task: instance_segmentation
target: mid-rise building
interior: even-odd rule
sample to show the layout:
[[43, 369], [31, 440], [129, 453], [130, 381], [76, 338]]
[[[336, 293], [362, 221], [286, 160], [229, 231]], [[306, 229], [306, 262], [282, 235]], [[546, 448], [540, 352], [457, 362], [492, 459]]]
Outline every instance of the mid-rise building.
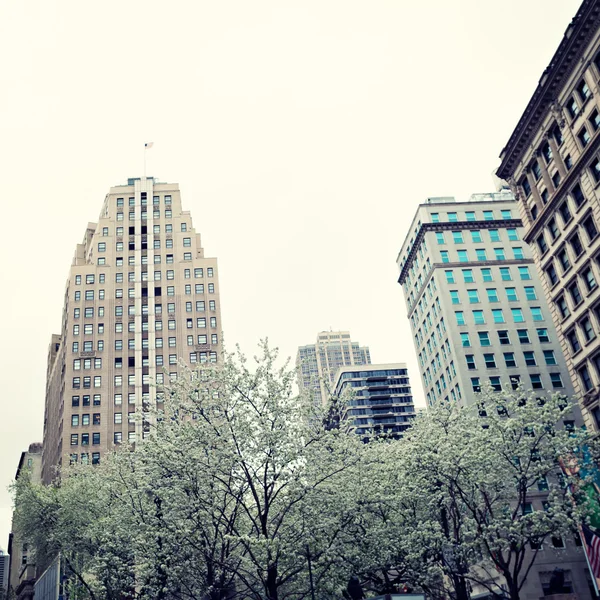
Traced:
[[183, 210], [178, 185], [158, 182], [146, 177], [127, 180], [127, 184], [111, 188], [103, 203], [98, 223], [89, 223], [81, 243], [77, 245], [66, 286], [61, 332], [52, 336], [48, 356], [42, 471], [42, 480], [47, 483], [56, 476], [56, 468], [68, 461], [98, 462], [104, 452], [123, 442], [140, 440], [148, 429], [148, 419], [135, 416], [147, 412], [152, 403], [160, 399], [153, 384], [177, 377], [179, 361], [189, 364], [218, 361], [221, 353], [221, 326], [217, 260], [205, 256], [199, 233], [194, 229], [190, 213]]
[[551, 309], [551, 313], [587, 425], [598, 429], [600, 425], [600, 295], [598, 283], [600, 276], [600, 41], [600, 4], [595, 0], [584, 0], [542, 76], [532, 97], [502, 152], [498, 176], [507, 181], [517, 197], [524, 226], [524, 240], [532, 246], [532, 255], [541, 277], [543, 292]]
[[339, 368], [343, 366], [365, 365], [371, 363], [369, 348], [361, 346], [358, 342], [351, 341], [350, 333], [346, 331], [331, 331], [318, 333], [317, 343], [299, 347], [296, 360], [299, 373], [299, 383], [302, 388], [312, 393], [316, 404], [324, 403], [331, 392], [335, 377]]
[[[33, 597], [33, 588], [36, 572], [35, 559], [27, 545], [23, 543], [15, 529], [13, 517], [12, 531], [9, 536], [8, 552], [10, 556], [9, 587], [14, 597], [18, 600], [27, 600]], [[27, 451], [21, 453], [15, 477], [15, 482], [23, 476], [27, 476], [32, 484], [41, 484], [41, 467], [42, 443], [31, 443]]]
[[539, 390], [555, 390], [570, 396], [573, 391], [558, 340], [529, 249], [523, 238], [523, 228], [517, 213], [517, 205], [510, 191], [474, 195], [468, 202], [456, 202], [454, 198], [431, 198], [419, 207], [398, 257], [399, 281], [402, 285], [427, 402], [430, 406], [442, 400], [470, 403], [485, 382], [498, 390], [508, 384]]
[[339, 368], [333, 384], [334, 395], [344, 398], [347, 393], [350, 397], [342, 417], [350, 424], [350, 429], [367, 441], [380, 434], [399, 436], [410, 426], [410, 421], [415, 417], [415, 410], [406, 363], [390, 363], [388, 364], [373, 364], [361, 366], [344, 366]]
[[8, 597], [9, 581], [9, 570], [10, 556], [0, 549], [0, 600], [2, 600]]
[[[476, 194], [468, 202], [458, 202], [453, 198], [431, 198], [419, 206], [398, 257], [399, 281], [402, 285], [428, 406], [449, 401], [467, 405], [477, 402], [477, 394], [485, 383], [498, 391], [507, 386], [572, 395], [573, 389], [559, 341], [529, 247], [524, 240], [524, 228], [518, 215], [517, 203], [510, 190], [492, 194]], [[537, 599], [545, 595], [553, 570], [557, 567], [564, 569], [565, 583], [580, 600], [591, 598], [589, 571], [578, 538], [569, 539], [553, 538], [541, 548], [521, 594], [522, 598]], [[541, 485], [531, 491], [529, 499], [531, 510], [543, 510], [548, 486]], [[578, 410], [564, 426], [576, 426], [582, 422]]]

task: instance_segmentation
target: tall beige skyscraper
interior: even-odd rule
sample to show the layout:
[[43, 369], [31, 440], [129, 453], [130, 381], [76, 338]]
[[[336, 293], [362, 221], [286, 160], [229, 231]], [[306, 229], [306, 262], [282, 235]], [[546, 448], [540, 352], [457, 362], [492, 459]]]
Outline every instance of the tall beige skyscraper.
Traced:
[[369, 347], [360, 346], [359, 342], [352, 342], [349, 331], [326, 331], [318, 334], [317, 343], [299, 347], [297, 354], [297, 365], [300, 373], [299, 382], [301, 387], [312, 392], [317, 404], [326, 401], [329, 390], [333, 390], [333, 385], [338, 369], [343, 366], [364, 365], [371, 363]]
[[61, 333], [52, 336], [48, 356], [42, 471], [43, 481], [47, 483], [55, 477], [55, 469], [69, 461], [98, 462], [106, 451], [125, 441], [134, 442], [145, 435], [149, 423], [136, 417], [136, 413], [144, 412], [157, 402], [157, 391], [153, 384], [177, 377], [178, 363], [218, 362], [221, 352], [221, 327], [217, 260], [204, 255], [199, 233], [193, 227], [190, 213], [182, 210], [179, 186], [175, 184], [160, 183], [151, 178], [136, 178], [110, 189], [104, 201], [98, 223], [89, 223], [81, 243], [77, 245], [66, 286]]

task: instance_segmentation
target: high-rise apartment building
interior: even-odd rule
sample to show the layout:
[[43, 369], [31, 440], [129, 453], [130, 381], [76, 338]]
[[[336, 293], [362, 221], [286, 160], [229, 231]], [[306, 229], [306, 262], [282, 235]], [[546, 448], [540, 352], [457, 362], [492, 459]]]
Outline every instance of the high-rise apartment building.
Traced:
[[551, 308], [551, 312], [567, 362], [571, 378], [578, 393], [587, 425], [598, 429], [600, 425], [600, 295], [598, 291], [600, 276], [600, 104], [600, 3], [595, 0], [584, 0], [561, 41], [515, 129], [502, 152], [498, 176], [507, 181], [517, 197], [525, 230], [524, 240], [532, 245], [533, 257], [541, 276], [543, 292]]
[[398, 436], [410, 426], [410, 421], [416, 414], [408, 374], [407, 365], [403, 363], [390, 363], [388, 364], [373, 364], [361, 366], [339, 366], [333, 387], [335, 396], [342, 396], [347, 391], [352, 395], [342, 417], [349, 422], [351, 430], [366, 441], [380, 434]]
[[176, 379], [179, 360], [189, 364], [218, 361], [221, 353], [221, 327], [217, 260], [204, 255], [199, 233], [193, 227], [190, 213], [182, 210], [179, 185], [156, 182], [153, 178], [135, 178], [122, 185], [111, 188], [104, 201], [98, 222], [88, 224], [82, 242], [77, 245], [66, 286], [61, 332], [52, 336], [48, 357], [42, 472], [43, 481], [47, 483], [55, 477], [55, 469], [68, 461], [98, 462], [104, 452], [125, 441], [136, 442], [146, 433], [148, 422], [135, 416], [144, 412], [158, 399], [154, 383], [161, 384], [167, 378]]
[[316, 404], [320, 404], [325, 401], [332, 390], [335, 377], [339, 368], [343, 366], [364, 365], [371, 363], [369, 348], [351, 341], [350, 333], [346, 331], [330, 331], [318, 333], [317, 343], [299, 347], [296, 361], [299, 372], [299, 383], [302, 388], [312, 393]]
[[555, 390], [570, 396], [572, 387], [553, 323], [529, 249], [523, 238], [523, 227], [517, 213], [517, 204], [510, 191], [474, 195], [468, 202], [457, 202], [452, 198], [431, 198], [419, 207], [398, 257], [399, 281], [402, 285], [428, 406], [443, 400], [471, 403], [483, 384], [489, 383], [496, 390], [507, 384], [522, 385], [526, 388]]
[[[419, 206], [398, 258], [400, 275], [428, 406], [443, 401], [474, 403], [483, 384], [490, 384], [496, 391], [506, 386], [537, 390], [543, 393], [555, 391], [570, 396], [573, 390], [555, 328], [529, 248], [524, 239], [524, 229], [517, 213], [517, 203], [510, 191], [492, 194], [476, 194], [468, 202], [457, 202], [452, 198], [432, 198]], [[563, 569], [565, 587], [581, 600], [591, 598], [589, 573], [577, 535], [570, 539], [552, 538], [541, 547], [521, 593], [522, 598], [540, 598], [548, 594], [554, 568]], [[528, 500], [529, 510], [543, 510], [548, 488], [544, 481], [535, 489], [531, 489]], [[580, 425], [579, 410], [575, 412], [564, 426]], [[480, 589], [481, 598], [490, 590]]]
[[3, 600], [8, 597], [9, 581], [9, 566], [10, 556], [0, 549], [0, 600]]

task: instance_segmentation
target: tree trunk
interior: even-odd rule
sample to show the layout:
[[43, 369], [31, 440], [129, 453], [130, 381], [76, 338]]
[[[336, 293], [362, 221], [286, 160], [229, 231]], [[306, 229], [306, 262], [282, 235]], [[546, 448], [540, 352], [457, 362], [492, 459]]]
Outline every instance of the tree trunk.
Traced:
[[276, 564], [273, 564], [268, 567], [267, 574], [266, 588], [267, 596], [267, 600], [278, 600], [278, 593], [277, 578], [278, 572]]

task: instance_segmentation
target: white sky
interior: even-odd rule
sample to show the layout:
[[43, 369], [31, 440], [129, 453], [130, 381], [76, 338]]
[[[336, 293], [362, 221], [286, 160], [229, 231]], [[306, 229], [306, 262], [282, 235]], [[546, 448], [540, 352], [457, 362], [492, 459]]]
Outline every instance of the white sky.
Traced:
[[494, 189], [490, 173], [579, 4], [579, 0], [361, 0], [187, 0], [105, 0], [95, 3], [72, 0], [7, 0], [0, 5], [0, 170], [2, 177], [1, 272], [6, 285], [0, 297], [0, 377], [0, 548], [7, 545], [12, 501], [7, 492], [22, 450], [42, 437], [47, 346], [52, 332], [59, 332], [65, 280], [76, 243], [82, 239], [86, 224], [97, 219], [107, 189], [143, 172], [143, 142], [155, 142], [148, 154], [148, 174], [181, 185], [184, 209], [189, 209], [207, 253], [219, 258], [223, 321], [227, 345], [239, 342], [249, 355], [265, 335], [287, 355], [295, 355], [297, 346], [313, 342], [321, 329], [349, 329], [354, 340], [370, 347], [373, 362], [407, 361], [418, 404], [424, 400], [395, 260], [417, 205], [429, 196], [454, 195], [459, 199]]

